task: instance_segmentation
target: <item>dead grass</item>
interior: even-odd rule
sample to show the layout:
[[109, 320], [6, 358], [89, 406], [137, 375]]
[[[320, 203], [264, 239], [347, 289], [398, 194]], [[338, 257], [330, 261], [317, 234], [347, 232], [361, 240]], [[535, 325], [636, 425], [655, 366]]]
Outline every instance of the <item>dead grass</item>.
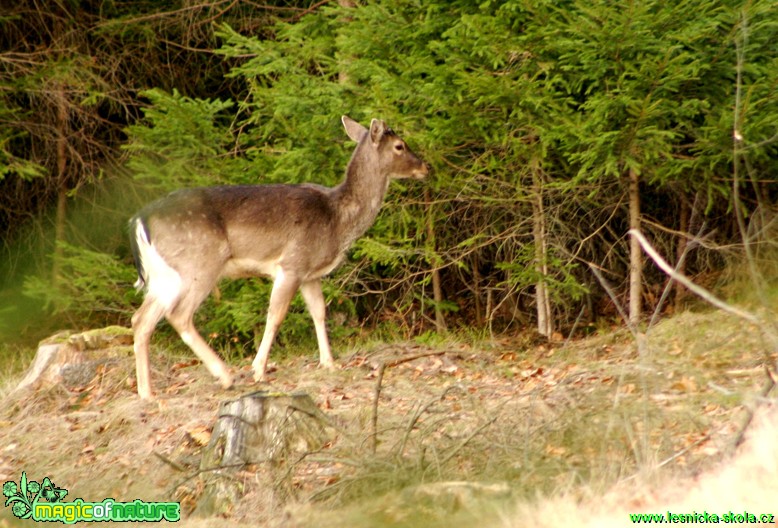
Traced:
[[[490, 519], [496, 525], [518, 525], [514, 510], [539, 512], [555, 503], [560, 510], [605, 494], [625, 493], [639, 501], [641, 491], [712, 468], [728, 455], [744, 412], [765, 379], [763, 364], [773, 358], [755, 330], [719, 312], [684, 313], [661, 323], [648, 333], [648, 353], [639, 358], [630, 338], [621, 330], [571, 343], [565, 348], [533, 345], [527, 338], [471, 343], [453, 340], [434, 344], [445, 355], [424, 357], [386, 369], [378, 408], [377, 447], [373, 454], [372, 408], [379, 362], [431, 350], [428, 346], [409, 343], [358, 347], [339, 357], [340, 370], [331, 373], [318, 370], [312, 357], [286, 359], [272, 375], [271, 388], [282, 391], [305, 390], [340, 429], [325, 448], [300, 460], [288, 460], [269, 470], [271, 486], [252, 471], [241, 472], [245, 496], [225, 518], [193, 519], [188, 516], [202, 490], [196, 466], [220, 401], [256, 389], [244, 359], [235, 390], [223, 392], [196, 361], [156, 357], [152, 376], [159, 399], [151, 405], [138, 400], [128, 379], [134, 378], [131, 357], [108, 370], [77, 394], [56, 388], [44, 393], [6, 396], [0, 418], [0, 480], [18, 480], [22, 470], [38, 478], [47, 476], [70, 492], [67, 499], [181, 501], [188, 526], [252, 525], [289, 526], [464, 526]], [[446, 482], [481, 483], [476, 486], [433, 487]], [[490, 491], [492, 485], [510, 490], [496, 498]], [[11, 516], [3, 510], [0, 523]]]

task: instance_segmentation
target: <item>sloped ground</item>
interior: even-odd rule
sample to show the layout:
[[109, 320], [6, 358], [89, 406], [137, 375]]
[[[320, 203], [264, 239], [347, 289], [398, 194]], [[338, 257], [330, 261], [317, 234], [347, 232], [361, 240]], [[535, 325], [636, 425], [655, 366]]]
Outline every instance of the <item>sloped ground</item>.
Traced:
[[[33, 479], [46, 476], [69, 492], [67, 499], [180, 501], [186, 525], [382, 526], [521, 525], [514, 512], [529, 509], [543, 497], [565, 497], [575, 503], [622, 491], [622, 504], [640, 511], [667, 482], [701, 473], [728, 458], [746, 415], [745, 406], [754, 403], [767, 378], [763, 364], [776, 361], [757, 330], [718, 312], [686, 313], [663, 322], [648, 333], [646, 353], [639, 357], [630, 335], [621, 331], [553, 347], [517, 338], [475, 344], [451, 341], [433, 347], [408, 343], [373, 345], [340, 354], [338, 372], [320, 371], [312, 357], [284, 360], [272, 374], [269, 387], [252, 384], [247, 359], [239, 367], [237, 387], [223, 392], [196, 361], [155, 357], [153, 378], [158, 400], [144, 404], [134, 394], [131, 348], [125, 359], [107, 369], [77, 393], [57, 388], [42, 393], [6, 396], [0, 416], [0, 481], [18, 480], [23, 470]], [[189, 515], [203, 490], [198, 457], [208, 439], [220, 401], [261, 388], [307, 392], [336, 425], [329, 443], [317, 453], [273, 465], [262, 462], [239, 473], [245, 493], [233, 509], [219, 518], [197, 519]], [[380, 362], [388, 363], [381, 381], [372, 434]], [[0, 527], [14, 522], [8, 507], [0, 512]]]

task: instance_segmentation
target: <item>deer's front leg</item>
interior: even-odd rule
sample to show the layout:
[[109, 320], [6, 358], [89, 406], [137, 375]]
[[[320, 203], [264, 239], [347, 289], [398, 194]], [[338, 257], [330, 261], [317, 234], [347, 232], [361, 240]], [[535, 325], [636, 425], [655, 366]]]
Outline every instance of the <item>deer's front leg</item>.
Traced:
[[320, 279], [315, 279], [309, 281], [303, 282], [300, 289], [309, 311], [314, 322], [320, 355], [320, 363], [321, 367], [331, 369], [335, 368], [328, 339], [325, 319], [326, 315], [326, 305], [321, 287], [321, 283]]
[[278, 329], [283, 321], [293, 297], [300, 285], [300, 281], [295, 276], [289, 275], [280, 270], [274, 281], [269, 304], [265, 330], [256, 356], [252, 364], [255, 382], [264, 380], [270, 350]]

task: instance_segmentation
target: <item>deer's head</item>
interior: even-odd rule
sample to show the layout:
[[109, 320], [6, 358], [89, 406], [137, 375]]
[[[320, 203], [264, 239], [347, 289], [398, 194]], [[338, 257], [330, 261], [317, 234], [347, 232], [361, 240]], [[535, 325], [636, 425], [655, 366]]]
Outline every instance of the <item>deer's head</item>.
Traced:
[[368, 142], [367, 146], [372, 152], [373, 158], [377, 160], [382, 172], [392, 178], [407, 178], [422, 179], [429, 174], [429, 168], [392, 129], [388, 128], [383, 120], [372, 119], [369, 130], [347, 116], [343, 116], [342, 121], [348, 135], [353, 140], [359, 143]]

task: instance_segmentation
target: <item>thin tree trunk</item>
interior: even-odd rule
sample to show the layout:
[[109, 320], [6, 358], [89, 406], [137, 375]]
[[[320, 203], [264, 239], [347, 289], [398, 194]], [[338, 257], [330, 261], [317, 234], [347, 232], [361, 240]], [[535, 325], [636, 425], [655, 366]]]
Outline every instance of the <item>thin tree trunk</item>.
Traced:
[[[690, 209], [686, 200], [682, 197], [681, 201], [679, 230], [683, 235], [679, 238], [676, 250], [676, 256], [677, 270], [680, 275], [686, 275], [686, 270], [685, 259], [682, 260], [687, 248], [688, 242], [687, 236], [689, 229], [689, 221]], [[685, 287], [680, 283], [676, 281], [675, 286], [674, 311], [677, 312], [681, 309], [681, 305], [685, 295]]]
[[[356, 2], [353, 0], [338, 0], [339, 7], [348, 9], [352, 9], [356, 7]], [[342, 68], [338, 73], [338, 82], [341, 84], [347, 84], [350, 80], [347, 72]], [[344, 25], [348, 23], [352, 22], [353, 18], [350, 16], [345, 16], [341, 18], [341, 21]], [[354, 56], [348, 55], [345, 62], [351, 63]]]
[[534, 168], [533, 173], [533, 197], [532, 201], [533, 219], [533, 235], [535, 250], [535, 270], [539, 277], [536, 286], [535, 296], [536, 300], [538, 332], [549, 339], [553, 335], [554, 328], [549, 293], [545, 279], [548, 274], [547, 255], [546, 223], [542, 191], [543, 187], [542, 176], [539, 168]]
[[471, 261], [473, 280], [474, 303], [476, 326], [480, 328], [484, 323], [484, 317], [481, 296], [481, 276], [480, 274], [478, 252], [473, 254]]
[[57, 102], [57, 138], [56, 142], [57, 170], [56, 176], [58, 185], [57, 206], [55, 220], [55, 231], [51, 280], [54, 286], [59, 285], [61, 272], [62, 249], [59, 243], [64, 241], [65, 235], [67, 204], [67, 189], [66, 180], [67, 158], [68, 124], [68, 107], [65, 87], [58, 82], [54, 89]]
[[[443, 296], [439, 271], [437, 263], [433, 263], [431, 274], [435, 315], [436, 330], [441, 333], [445, 332], [447, 328], [444, 315], [440, 305], [443, 301]], [[426, 229], [428, 250], [436, 254], [436, 246], [434, 228], [434, 224], [431, 201], [428, 188], [425, 188], [424, 195], [427, 210]]]
[[435, 302], [435, 315], [436, 331], [442, 333], [446, 331], [447, 327], [444, 315], [441, 306], [443, 299], [439, 270], [435, 267], [432, 271], [433, 298]]
[[[642, 311], [642, 274], [643, 266], [642, 251], [639, 242], [635, 237], [630, 237], [630, 244], [629, 289], [629, 324], [635, 326], [640, 322]], [[641, 220], [639, 192], [639, 175], [632, 169], [630, 169], [628, 175], [629, 180], [628, 184], [629, 202], [629, 222], [630, 228], [639, 232], [641, 225]]]

